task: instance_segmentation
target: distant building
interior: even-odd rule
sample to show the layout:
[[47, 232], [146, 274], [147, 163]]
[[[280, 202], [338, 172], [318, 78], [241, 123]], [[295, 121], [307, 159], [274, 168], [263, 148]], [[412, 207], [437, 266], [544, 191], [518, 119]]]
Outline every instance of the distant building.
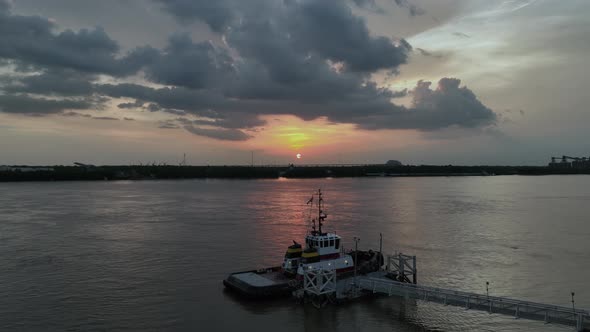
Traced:
[[403, 165], [400, 161], [396, 160], [388, 160], [385, 165], [388, 166], [403, 166]]
[[554, 168], [563, 168], [586, 169], [590, 168], [590, 157], [572, 157], [563, 155], [565, 156], [559, 157], [551, 157], [551, 161], [547, 166]]

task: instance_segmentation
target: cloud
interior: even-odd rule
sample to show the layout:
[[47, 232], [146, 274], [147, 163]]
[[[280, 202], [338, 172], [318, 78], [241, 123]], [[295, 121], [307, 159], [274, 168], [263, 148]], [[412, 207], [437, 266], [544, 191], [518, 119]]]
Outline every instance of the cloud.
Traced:
[[375, 0], [352, 0], [353, 3], [357, 6], [363, 8], [371, 8], [376, 6], [376, 4]]
[[386, 37], [371, 35], [364, 19], [354, 15], [345, 2], [338, 0], [327, 0], [321, 1], [306, 0], [290, 2], [287, 8], [287, 16], [284, 21], [292, 40], [292, 45], [303, 53], [312, 52], [335, 62], [342, 62], [347, 70], [365, 72], [370, 72], [382, 69], [394, 69], [406, 62], [409, 43], [403, 43], [397, 47], [392, 40]]
[[[188, 112], [196, 115], [207, 116], [215, 113], [211, 109], [227, 110], [232, 103], [231, 101], [225, 99], [221, 94], [210, 91], [197, 91], [181, 87], [163, 88], [158, 89], [136, 84], [122, 83], [124, 84], [104, 84], [95, 86], [96, 92], [114, 98], [133, 98], [145, 102], [151, 102], [155, 105], [147, 105], [148, 109], [155, 111], [179, 111], [176, 113], [181, 113]], [[138, 104], [142, 102], [135, 102]]]
[[381, 115], [372, 117], [360, 125], [361, 128], [370, 129], [418, 129], [426, 131], [435, 130], [454, 126], [466, 128], [484, 127], [496, 124], [498, 115], [479, 101], [473, 92], [466, 87], [460, 87], [460, 80], [453, 78], [442, 78], [435, 89], [430, 89], [432, 82], [420, 81], [414, 89], [409, 92], [412, 97], [412, 106], [407, 109], [400, 109], [385, 116]]
[[263, 126], [267, 122], [259, 118], [256, 114], [244, 113], [225, 113], [218, 115], [221, 117], [215, 118], [204, 118], [195, 120], [191, 120], [184, 118], [177, 118], [177, 122], [178, 121], [184, 124], [188, 124], [203, 125], [234, 129], [253, 128]]
[[442, 55], [433, 53], [425, 50], [421, 48], [416, 48], [416, 49], [421, 55], [431, 57], [437, 58], [441, 58], [443, 57]]
[[471, 36], [467, 34], [460, 32], [453, 32], [452, 35], [462, 38], [471, 38]]
[[92, 117], [92, 119], [100, 120], [104, 120], [117, 121], [121, 119], [118, 118], [105, 116], [101, 116], [99, 117]]
[[218, 31], [225, 27], [230, 27], [225, 32], [230, 46], [236, 48], [242, 57], [255, 58], [272, 70], [272, 64], [279, 60], [271, 60], [273, 56], [288, 56], [285, 60], [291, 63], [297, 59], [300, 64], [311, 53], [336, 62], [343, 62], [348, 70], [357, 71], [372, 71], [380, 69], [393, 69], [407, 60], [407, 42], [397, 47], [390, 38], [372, 36], [363, 18], [353, 14], [346, 2], [338, 0], [298, 0], [279, 2], [256, 0], [245, 5], [242, 1], [177, 0], [171, 1], [161, 1], [163, 7], [181, 21], [201, 20], [210, 25], [213, 30]]
[[57, 100], [42, 98], [34, 98], [24, 95], [0, 95], [0, 112], [10, 113], [32, 115], [44, 115], [56, 113], [59, 113], [66, 110], [85, 109], [92, 108], [93, 104], [91, 101], [82, 99], [61, 99]]
[[416, 5], [411, 3], [410, 0], [394, 0], [395, 4], [397, 4], [399, 7], [407, 9], [409, 12], [410, 16], [414, 17], [415, 16], [419, 16], [425, 14], [426, 12], [424, 9]]
[[[349, 2], [338, 0], [290, 0], [286, 1], [254, 0], [245, 5], [243, 1], [231, 0], [210, 1], [198, 0], [159, 1], [162, 8], [184, 23], [203, 21], [220, 34], [221, 45], [210, 41], [195, 41], [187, 34], [173, 34], [161, 50], [146, 45], [123, 54], [118, 44], [102, 28], [55, 31], [54, 22], [42, 17], [13, 15], [6, 11], [0, 14], [0, 57], [18, 63], [24, 71], [4, 79], [0, 104], [3, 112], [38, 113], [59, 113], [66, 110], [96, 108], [109, 99], [129, 99], [118, 103], [117, 108], [181, 115], [185, 120], [172, 120], [159, 123], [160, 128], [184, 128], [194, 134], [218, 139], [241, 141], [251, 137], [248, 133], [265, 125], [264, 115], [294, 115], [306, 121], [322, 117], [331, 122], [353, 124], [362, 129], [406, 129], [433, 130], [450, 126], [473, 127], [494, 124], [495, 114], [478, 100], [471, 90], [459, 86], [459, 80], [442, 79], [433, 91], [428, 82], [421, 82], [411, 91], [394, 91], [378, 86], [372, 79], [374, 74], [394, 76], [407, 60], [412, 47], [407, 41], [372, 34], [365, 20], [354, 13], [351, 7], [371, 5], [372, 0]], [[396, 105], [391, 101], [410, 93], [414, 102], [411, 107]], [[141, 78], [133, 77], [133, 83], [122, 83], [121, 76], [143, 73]], [[425, 56], [437, 56], [423, 49], [416, 49]], [[400, 1], [398, 5], [413, 8], [409, 1]]]
[[378, 5], [377, 4], [375, 0], [352, 0], [352, 3], [359, 8], [370, 10], [374, 12], [382, 14], [386, 12]]
[[76, 96], [83, 96], [93, 93], [93, 87], [90, 81], [95, 79], [95, 76], [77, 72], [70, 69], [50, 69], [42, 73], [23, 77], [18, 80], [14, 80], [3, 88], [4, 91], [12, 93], [27, 93], [43, 95]]
[[136, 100], [135, 102], [123, 103], [118, 104], [117, 107], [121, 109], [129, 109], [138, 108], [142, 108], [145, 103], [146, 102], [144, 102], [140, 100]]
[[61, 113], [62, 116], [69, 117], [85, 117], [90, 118], [93, 116], [89, 114], [79, 113], [80, 112], [67, 111], [69, 112], [65, 112]]
[[224, 29], [234, 18], [234, 11], [231, 9], [236, 5], [236, 1], [224, 0], [217, 0], [213, 1], [205, 0], [155, 0], [160, 3], [165, 10], [184, 23], [187, 23], [196, 20], [200, 20], [206, 22], [211, 28], [213, 30], [218, 32]]
[[0, 14], [9, 13], [11, 8], [11, 6], [8, 0], [0, 0]]
[[147, 78], [154, 82], [169, 85], [180, 86], [197, 89], [223, 84], [230, 76], [233, 71], [233, 60], [230, 56], [227, 50], [215, 46], [210, 42], [206, 42], [194, 43], [188, 34], [178, 34], [170, 37], [168, 45], [162, 54], [151, 65], [146, 68], [146, 72]]
[[178, 129], [181, 127], [172, 120], [166, 120], [164, 121], [160, 121], [158, 127], [158, 128], [163, 129]]
[[191, 133], [199, 136], [203, 136], [220, 140], [239, 141], [243, 141], [247, 140], [252, 137], [240, 130], [234, 129], [214, 129], [198, 127], [187, 125], [183, 127]]
[[110, 38], [102, 28], [86, 29], [75, 31], [67, 29], [58, 33], [54, 33], [55, 24], [49, 19], [38, 16], [24, 16], [11, 14], [7, 1], [2, 3], [0, 14], [0, 58], [11, 59], [22, 65], [46, 68], [67, 68], [89, 73], [104, 73], [115, 76], [126, 76], [136, 72], [157, 55], [157, 51], [151, 47], [138, 48], [130, 51], [122, 57], [118, 57], [120, 48], [117, 42]]

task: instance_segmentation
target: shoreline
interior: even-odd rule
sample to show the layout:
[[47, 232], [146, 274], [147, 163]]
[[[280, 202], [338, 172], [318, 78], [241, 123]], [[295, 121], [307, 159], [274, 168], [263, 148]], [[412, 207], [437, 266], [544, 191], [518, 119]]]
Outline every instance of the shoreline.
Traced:
[[581, 169], [540, 166], [437, 166], [431, 165], [409, 166], [363, 165], [265, 166], [147, 166], [10, 166], [0, 170], [0, 182], [47, 181], [76, 181], [85, 180], [89, 181], [132, 180], [179, 179], [263, 179], [294, 178], [385, 177], [436, 177], [514, 175], [561, 175], [590, 174], [590, 168]]

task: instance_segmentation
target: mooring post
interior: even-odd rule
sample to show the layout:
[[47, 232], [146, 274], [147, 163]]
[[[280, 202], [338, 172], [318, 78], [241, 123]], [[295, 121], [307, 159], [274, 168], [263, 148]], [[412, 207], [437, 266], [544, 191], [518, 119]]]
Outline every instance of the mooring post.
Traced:
[[387, 260], [387, 271], [390, 272], [391, 272], [391, 264], [392, 256], [390, 255], [388, 255]]
[[572, 310], [575, 317], [575, 302], [574, 300], [575, 292], [571, 292], [571, 298], [572, 306]]
[[[383, 256], [383, 233], [379, 233], [379, 256], [380, 254], [382, 258]], [[381, 266], [378, 267], [381, 268]], [[381, 263], [380, 261], [379, 263]]]
[[405, 262], [402, 254], [401, 253], [398, 255], [399, 273], [399, 281], [404, 282], [405, 280], [405, 271], [404, 273], [405, 267]]
[[417, 275], [416, 260], [416, 256], [414, 256], [412, 257], [413, 265], [413, 284], [417, 284]]
[[357, 276], [358, 258], [358, 243], [360, 240], [360, 238], [356, 237], [354, 237], [355, 245], [355, 249], [354, 268], [354, 283], [356, 288], [358, 288], [359, 285], [357, 283]]

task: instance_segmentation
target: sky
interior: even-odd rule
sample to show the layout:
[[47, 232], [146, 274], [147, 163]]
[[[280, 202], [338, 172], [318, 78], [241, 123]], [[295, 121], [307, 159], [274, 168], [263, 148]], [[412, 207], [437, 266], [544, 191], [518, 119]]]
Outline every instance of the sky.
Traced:
[[230, 165], [259, 164], [383, 163], [393, 158], [405, 164], [502, 165], [545, 165], [553, 155], [589, 156], [590, 94], [585, 80], [590, 76], [590, 0], [167, 0], [0, 0], [0, 165], [69, 165], [75, 162], [95, 164], [178, 164], [184, 159], [191, 165]]

